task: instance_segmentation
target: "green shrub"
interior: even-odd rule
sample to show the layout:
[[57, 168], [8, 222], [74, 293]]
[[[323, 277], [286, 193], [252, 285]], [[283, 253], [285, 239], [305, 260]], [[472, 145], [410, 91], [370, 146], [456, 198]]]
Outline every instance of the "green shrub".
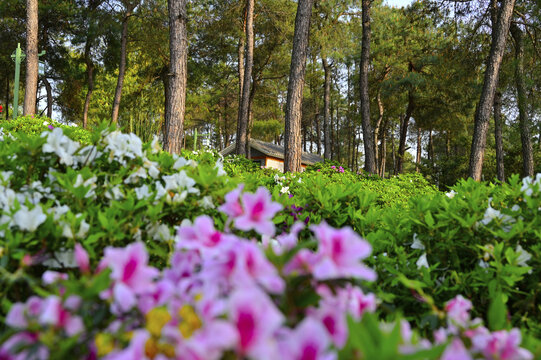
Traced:
[[44, 131], [49, 131], [53, 128], [62, 128], [65, 134], [74, 141], [78, 141], [85, 144], [90, 144], [91, 136], [91, 131], [83, 129], [79, 127], [62, 124], [49, 118], [31, 115], [29, 116], [20, 116], [15, 119], [5, 120], [6, 119], [0, 120], [0, 128], [3, 128], [4, 133], [23, 133], [29, 135], [39, 135]]

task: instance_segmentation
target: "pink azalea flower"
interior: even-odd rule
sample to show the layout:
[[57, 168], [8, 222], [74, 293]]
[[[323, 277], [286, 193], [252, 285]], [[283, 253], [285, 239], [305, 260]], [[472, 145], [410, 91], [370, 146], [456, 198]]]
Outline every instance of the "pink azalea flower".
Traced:
[[288, 333], [285, 337], [280, 349], [281, 353], [283, 359], [300, 360], [331, 360], [336, 358], [336, 354], [327, 351], [330, 341], [329, 336], [324, 326], [318, 321], [312, 318], [307, 317], [299, 324], [295, 330]]
[[452, 325], [457, 325], [465, 328], [470, 320], [470, 316], [469, 312], [472, 307], [472, 303], [461, 295], [459, 295], [454, 298], [446, 303], [445, 310], [450, 321]]
[[49, 285], [59, 281], [62, 280], [67, 280], [69, 275], [62, 273], [59, 272], [48, 270], [43, 273], [42, 277], [42, 281], [45, 285]]
[[29, 359], [40, 360], [45, 360], [49, 359], [49, 353], [48, 348], [42, 345], [36, 346], [39, 340], [39, 333], [23, 332], [19, 332], [12, 336], [0, 346], [0, 359], [13, 360], [25, 360]]
[[243, 197], [244, 213], [236, 218], [234, 223], [237, 228], [244, 231], [254, 230], [263, 235], [273, 236], [275, 232], [275, 227], [272, 220], [275, 214], [282, 209], [282, 205], [273, 201], [269, 192], [266, 188], [260, 187], [255, 194], [245, 193]]
[[44, 300], [42, 313], [39, 318], [39, 322], [44, 325], [50, 325], [64, 330], [68, 336], [73, 336], [84, 331], [84, 326], [81, 318], [73, 315], [63, 307], [61, 300], [56, 296], [50, 296]]
[[316, 264], [319, 258], [318, 256], [311, 251], [307, 249], [300, 249], [294, 256], [284, 267], [283, 270], [284, 274], [288, 275], [293, 274], [304, 275], [312, 273], [314, 264]]
[[472, 360], [473, 358], [465, 347], [463, 343], [459, 338], [455, 338], [447, 347], [442, 355], [441, 360]]
[[244, 187], [244, 184], [240, 184], [236, 189], [232, 191], [225, 195], [225, 203], [218, 208], [219, 210], [227, 215], [231, 218], [236, 218], [242, 215], [244, 211], [240, 203], [240, 196]]
[[338, 278], [351, 277], [374, 281], [376, 278], [376, 273], [361, 263], [361, 260], [367, 257], [371, 252], [371, 245], [354, 232], [350, 227], [345, 227], [341, 229], [335, 229], [323, 222], [320, 224], [309, 227], [314, 233], [319, 242], [317, 255], [319, 256], [318, 260], [313, 266], [313, 277], [319, 280], [324, 280]]
[[372, 293], [366, 294], [358, 287], [349, 285], [344, 289], [338, 290], [339, 294], [343, 293], [343, 295], [346, 299], [346, 306], [349, 314], [357, 321], [361, 319], [364, 313], [369, 312], [375, 312], [377, 304], [376, 303], [376, 296]]
[[27, 300], [25, 304], [21, 303], [17, 303], [12, 306], [6, 317], [6, 325], [16, 328], [24, 328], [28, 327], [28, 320], [35, 319], [41, 314], [43, 306], [43, 299], [33, 296]]
[[346, 319], [346, 304], [344, 296], [334, 296], [329, 288], [324, 286], [318, 288], [318, 294], [322, 297], [317, 308], [309, 308], [307, 314], [311, 317], [319, 321], [325, 328], [336, 347], [341, 348], [345, 345], [348, 335], [348, 329]]
[[[129, 245], [124, 248], [114, 248], [110, 247], [106, 248], [102, 264], [112, 269], [110, 278], [114, 281], [112, 289], [112, 295], [118, 307], [120, 311], [127, 311], [135, 305], [136, 301], [136, 296], [154, 291], [154, 284], [153, 279], [157, 277], [159, 273], [158, 270], [147, 265], [148, 261], [148, 255], [143, 243], [138, 242]], [[106, 293], [105, 298], [111, 295]]]
[[237, 350], [239, 354], [257, 359], [276, 359], [276, 353], [277, 349], [274, 334], [284, 320], [283, 316], [275, 306], [268, 296], [256, 287], [238, 290], [233, 293], [230, 298], [229, 309], [229, 320], [233, 325], [238, 335]]
[[284, 233], [276, 237], [276, 246], [273, 242], [273, 248], [276, 254], [281, 255], [284, 251], [288, 251], [294, 248], [298, 243], [298, 234], [305, 228], [305, 224], [302, 222], [297, 222], [293, 224], [289, 233]]
[[473, 348], [483, 354], [486, 359], [495, 360], [528, 360], [533, 359], [533, 355], [525, 349], [519, 347], [521, 342], [521, 334], [519, 329], [515, 328], [509, 331], [501, 330], [486, 334], [480, 334], [472, 338]]
[[214, 223], [213, 219], [206, 215], [197, 217], [192, 226], [183, 226], [178, 229], [178, 247], [186, 249], [195, 249], [204, 252], [215, 250], [219, 252], [220, 245], [224, 244], [222, 233], [214, 229]]
[[147, 358], [145, 354], [145, 345], [150, 336], [146, 330], [136, 330], [133, 335], [129, 344], [128, 347], [122, 350], [113, 352], [102, 358], [104, 360], [146, 360]]
[[90, 263], [88, 254], [84, 248], [83, 246], [78, 243], [75, 244], [74, 254], [75, 260], [80, 269], [83, 273], [87, 273], [90, 272]]
[[237, 239], [236, 241], [231, 240], [231, 244], [209, 268], [207, 275], [212, 277], [215, 281], [219, 278], [225, 278], [231, 285], [242, 287], [250, 286], [256, 283], [261, 285], [268, 291], [274, 293], [281, 293], [285, 288], [285, 282], [279, 275], [273, 264], [267, 259], [259, 246], [255, 243]]
[[[198, 330], [186, 341], [181, 344], [178, 353], [181, 354], [191, 354], [186, 359], [194, 359], [217, 360], [221, 359], [223, 354], [226, 350], [234, 348], [239, 341], [238, 334], [234, 326], [230, 323], [223, 320], [216, 319], [207, 321], [202, 328]], [[185, 358], [181, 357], [184, 360]]]

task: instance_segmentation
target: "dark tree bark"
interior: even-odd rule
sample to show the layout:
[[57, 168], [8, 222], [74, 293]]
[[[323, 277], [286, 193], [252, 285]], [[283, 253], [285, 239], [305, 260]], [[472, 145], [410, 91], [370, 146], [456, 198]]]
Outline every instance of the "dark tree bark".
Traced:
[[119, 67], [119, 71], [115, 93], [113, 102], [112, 113], [112, 118], [111, 122], [117, 125], [118, 119], [121, 99], [123, 83], [124, 82], [126, 66], [127, 49], [128, 27], [128, 22], [136, 5], [135, 3], [128, 2], [126, 5], [126, 11], [124, 15], [122, 23], [121, 44], [120, 62]]
[[362, 0], [362, 42], [360, 68], [360, 89], [361, 111], [361, 118], [363, 133], [363, 138], [365, 154], [365, 170], [370, 173], [376, 173], [377, 169], [376, 169], [374, 149], [374, 136], [371, 124], [370, 113], [369, 85], [368, 80], [368, 75], [370, 59], [370, 44], [371, 38], [370, 15], [371, 0]]
[[5, 102], [5, 119], [8, 120], [9, 118], [9, 109], [10, 95], [9, 76], [6, 76], [6, 83]]
[[253, 78], [252, 83], [252, 87], [250, 93], [248, 105], [248, 121], [246, 131], [246, 154], [247, 158], [251, 158], [251, 148], [249, 145], [251, 138], [251, 134], [253, 126], [253, 102], [257, 85], [257, 83]]
[[49, 118], [53, 118], [52, 117], [53, 97], [51, 84], [49, 82], [46, 77], [43, 77], [43, 83], [45, 87], [46, 91], [47, 101], [47, 115], [45, 115]]
[[330, 108], [331, 94], [331, 68], [326, 58], [327, 57], [322, 57], [322, 63], [324, 71], [324, 116], [323, 120], [324, 142], [324, 159], [330, 159], [332, 151], [331, 148], [331, 131], [330, 127], [331, 121], [331, 112]]
[[88, 115], [90, 103], [94, 87], [94, 75], [93, 77], [94, 69], [94, 64], [91, 59], [90, 54], [91, 46], [91, 42], [90, 33], [87, 36], [85, 47], [85, 55], [84, 53], [86, 67], [87, 77], [87, 92], [84, 105], [83, 112], [83, 128], [87, 129], [88, 123]]
[[321, 156], [321, 135], [320, 130], [319, 111], [319, 105], [317, 101], [318, 100], [315, 101], [316, 109], [315, 115], [314, 117], [317, 146], [317, 154]]
[[517, 98], [519, 113], [519, 120], [521, 135], [523, 166], [523, 176], [534, 176], [534, 171], [533, 152], [530, 134], [528, 114], [527, 113], [527, 107], [526, 90], [524, 70], [524, 55], [523, 32], [517, 24], [512, 23], [510, 28], [512, 36], [515, 42], [515, 61], [516, 65], [515, 72], [515, 79], [517, 94]]
[[245, 62], [243, 78], [242, 95], [239, 107], [237, 132], [236, 154], [247, 156], [247, 133], [249, 124], [251, 83], [253, 64], [254, 34], [253, 22], [254, 4], [254, 0], [246, 0], [246, 24], [245, 28], [246, 44]]
[[[391, 148], [392, 156], [393, 174], [396, 175], [397, 175], [397, 164], [395, 146], [395, 126], [394, 123], [391, 129]], [[400, 122], [402, 122], [402, 120], [400, 117]]]
[[502, 132], [501, 107], [501, 92], [497, 91], [494, 98], [493, 112], [495, 127], [494, 129], [495, 133], [496, 162], [497, 170], [497, 179], [503, 183], [505, 181], [504, 160]]
[[406, 148], [406, 144], [407, 134], [409, 123], [415, 106], [413, 94], [410, 89], [408, 99], [409, 97], [408, 104], [405, 115], [402, 121], [400, 128], [400, 132], [398, 153], [397, 160], [397, 173], [403, 173], [403, 162], [405, 154]]
[[27, 8], [26, 31], [26, 79], [24, 104], [23, 111], [23, 115], [30, 115], [35, 113], [38, 81], [38, 0], [27, 0], [26, 3]]
[[430, 164], [433, 169], [434, 166], [434, 156], [433, 137], [433, 132], [431, 128], [429, 131], [428, 151], [428, 157]]
[[301, 139], [300, 135], [302, 103], [304, 83], [304, 79], [308, 46], [310, 23], [313, 0], [299, 0], [296, 14], [294, 35], [286, 106], [284, 140], [285, 144], [284, 165], [285, 172], [297, 172], [301, 170]]
[[419, 173], [420, 171], [420, 166], [422, 150], [421, 137], [421, 130], [419, 126], [417, 129], [417, 144], [416, 163], [416, 172]]
[[173, 153], [180, 153], [183, 146], [185, 106], [187, 78], [187, 54], [188, 50], [187, 29], [186, 27], [187, 23], [186, 0], [168, 0], [169, 24], [169, 28], [170, 38], [169, 42], [170, 48], [170, 56], [168, 88], [169, 97], [166, 100], [166, 118], [164, 124], [164, 150]]
[[493, 35], [492, 40], [491, 47], [487, 63], [482, 91], [479, 102], [476, 109], [474, 127], [474, 131], [470, 155], [469, 176], [477, 181], [481, 181], [482, 168], [489, 121], [493, 105], [499, 71], [502, 60], [505, 47], [506, 38], [509, 31], [510, 23], [515, 3], [515, 0], [502, 0], [500, 6], [496, 23], [492, 30]]
[[[243, 92], [245, 64], [245, 48], [246, 26], [246, 6], [243, 13], [242, 30], [242, 34], [239, 39], [238, 50], [238, 78], [239, 84], [238, 101], [237, 123], [237, 129], [236, 133], [237, 139], [237, 144], [239, 139], [238, 134], [241, 134], [241, 130], [240, 128], [241, 124], [238, 120], [240, 116], [242, 100], [243, 96]], [[235, 147], [236, 152], [237, 147]]]

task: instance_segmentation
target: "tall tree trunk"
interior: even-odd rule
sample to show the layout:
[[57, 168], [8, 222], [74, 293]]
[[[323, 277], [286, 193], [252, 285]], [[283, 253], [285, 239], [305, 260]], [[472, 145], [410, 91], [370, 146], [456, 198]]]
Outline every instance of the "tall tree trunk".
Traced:
[[26, 31], [26, 40], [27, 44], [26, 51], [26, 75], [25, 94], [23, 112], [24, 115], [30, 115], [35, 113], [38, 81], [38, 0], [27, 0], [26, 3], [27, 8]]
[[361, 111], [361, 117], [363, 133], [363, 138], [365, 154], [365, 170], [370, 173], [376, 173], [376, 169], [374, 149], [374, 135], [372, 129], [370, 115], [370, 107], [369, 90], [368, 75], [370, 59], [370, 43], [371, 39], [370, 14], [371, 0], [362, 0], [362, 42], [360, 68], [360, 89]]
[[476, 109], [474, 127], [474, 131], [471, 149], [469, 169], [469, 176], [478, 181], [482, 180], [481, 179], [483, 160], [489, 121], [494, 99], [499, 71], [505, 49], [505, 44], [515, 3], [515, 0], [502, 0], [499, 8], [497, 21], [492, 30], [493, 38], [485, 72], [483, 87], [479, 102]]
[[300, 134], [304, 79], [308, 46], [310, 23], [313, 0], [299, 0], [296, 13], [293, 45], [286, 106], [284, 140], [285, 144], [284, 165], [285, 172], [297, 172], [301, 170], [301, 141]]
[[253, 107], [252, 107], [256, 89], [257, 85], [257, 81], [253, 80], [249, 98], [248, 109], [248, 121], [246, 131], [246, 154], [247, 158], [251, 158], [251, 148], [249, 144], [250, 142], [252, 129], [253, 127]]
[[386, 147], [386, 143], [387, 127], [388, 122], [387, 119], [384, 123], [382, 130], [381, 146], [380, 157], [380, 163], [379, 174], [383, 179], [385, 175], [386, 161], [386, 151], [387, 151]]
[[399, 144], [397, 162], [397, 173], [403, 173], [403, 164], [406, 148], [407, 133], [410, 120], [415, 106], [414, 103], [414, 99], [412, 91], [410, 89], [408, 99], [409, 97], [408, 104], [405, 115], [401, 124], [400, 131]]
[[526, 91], [524, 69], [524, 54], [523, 33], [519, 26], [515, 23], [512, 23], [510, 28], [512, 36], [515, 42], [515, 60], [516, 64], [515, 73], [515, 78], [517, 94], [517, 100], [519, 112], [519, 121], [521, 133], [522, 152], [523, 164], [523, 176], [534, 176], [533, 150], [530, 135], [528, 114], [527, 114]]
[[497, 172], [497, 177], [500, 182], [505, 182], [504, 159], [503, 147], [502, 132], [501, 107], [501, 92], [497, 91], [494, 98], [493, 112], [495, 127], [494, 129], [495, 133], [496, 160]]
[[[314, 118], [315, 124], [316, 137], [317, 145], [317, 154], [321, 156], [321, 134], [320, 130], [319, 111], [319, 105], [317, 102], [317, 97], [315, 103], [316, 107], [316, 110]], [[541, 139], [541, 134], [540, 137]]]
[[49, 118], [53, 118], [52, 117], [53, 97], [51, 84], [49, 82], [46, 77], [43, 77], [43, 83], [45, 87], [46, 91], [47, 101], [47, 115], [45, 115]]
[[169, 72], [169, 68], [168, 66], [164, 66], [161, 71], [160, 74], [160, 78], [161, 78], [164, 90], [164, 114], [162, 127], [163, 137], [164, 141], [166, 137], [165, 121], [169, 118], [169, 109], [167, 103], [168, 105], [169, 93], [169, 79], [170, 81]]
[[89, 33], [87, 36], [85, 47], [85, 60], [87, 75], [87, 92], [84, 105], [83, 112], [83, 128], [86, 129], [88, 125], [88, 117], [89, 107], [93, 91], [94, 85], [93, 73], [94, 71], [94, 65], [92, 61], [90, 56], [91, 44], [91, 38]]
[[322, 63], [324, 71], [324, 117], [323, 121], [324, 139], [324, 159], [330, 159], [332, 151], [331, 148], [331, 131], [330, 127], [331, 121], [331, 112], [330, 108], [331, 94], [331, 68], [327, 61], [326, 57], [322, 57]]
[[246, 25], [245, 29], [246, 43], [246, 47], [244, 73], [242, 89], [242, 96], [239, 106], [237, 132], [236, 154], [247, 156], [247, 136], [249, 117], [249, 108], [253, 62], [254, 36], [253, 20], [254, 6], [254, 0], [246, 0]]
[[6, 122], [9, 118], [9, 107], [10, 95], [9, 76], [6, 76], [6, 83], [5, 102], [5, 116]]
[[168, 80], [169, 96], [167, 100], [167, 116], [164, 124], [165, 130], [164, 145], [164, 149], [171, 153], [180, 153], [183, 146], [186, 91], [187, 79], [187, 54], [188, 50], [187, 29], [187, 15], [186, 8], [187, 0], [168, 0], [170, 47], [169, 82]]
[[[243, 96], [244, 75], [245, 69], [245, 61], [246, 27], [246, 11], [247, 9], [245, 5], [242, 20], [242, 34], [239, 39], [238, 50], [238, 77], [239, 85], [238, 100], [237, 123], [237, 132], [236, 130], [237, 141], [238, 143], [238, 134], [241, 134], [241, 130], [240, 128], [241, 124], [238, 120], [240, 116]], [[235, 151], [238, 149], [236, 144]]]
[[[396, 175], [397, 175], [397, 162], [395, 148], [395, 125], [393, 124], [391, 128], [391, 148], [392, 154], [393, 174]], [[400, 122], [402, 122], [402, 120], [400, 117]]]
[[416, 163], [416, 172], [419, 173], [420, 171], [420, 166], [422, 150], [421, 135], [421, 130], [419, 126], [417, 129], [417, 144]]
[[380, 127], [381, 126], [384, 114], [384, 110], [383, 103], [381, 99], [381, 88], [378, 88], [377, 95], [378, 113], [378, 117], [375, 128], [374, 129], [374, 155], [376, 166], [379, 164], [379, 153], [378, 146]]
[[428, 151], [428, 156], [430, 163], [432, 169], [434, 166], [434, 156], [433, 137], [433, 132], [431, 128], [429, 131]]
[[122, 93], [122, 89], [125, 76], [126, 64], [127, 48], [128, 26], [128, 22], [133, 10], [136, 4], [128, 3], [126, 5], [126, 11], [122, 22], [121, 45], [120, 62], [119, 67], [119, 71], [115, 93], [113, 102], [112, 113], [112, 119], [110, 123], [117, 124], [118, 120], [121, 97]]

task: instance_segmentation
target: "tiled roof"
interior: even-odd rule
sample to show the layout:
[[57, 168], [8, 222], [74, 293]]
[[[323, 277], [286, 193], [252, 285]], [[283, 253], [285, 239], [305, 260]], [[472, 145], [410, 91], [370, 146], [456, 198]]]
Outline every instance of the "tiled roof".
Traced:
[[[261, 141], [262, 140], [250, 139], [250, 146], [255, 149], [268, 156], [273, 157], [284, 160], [284, 147], [272, 143]], [[301, 163], [307, 165], [308, 165], [323, 161], [323, 158], [316, 154], [307, 153], [303, 152], [301, 156]], [[235, 142], [220, 152], [223, 155], [228, 155], [234, 153], [236, 143]]]

